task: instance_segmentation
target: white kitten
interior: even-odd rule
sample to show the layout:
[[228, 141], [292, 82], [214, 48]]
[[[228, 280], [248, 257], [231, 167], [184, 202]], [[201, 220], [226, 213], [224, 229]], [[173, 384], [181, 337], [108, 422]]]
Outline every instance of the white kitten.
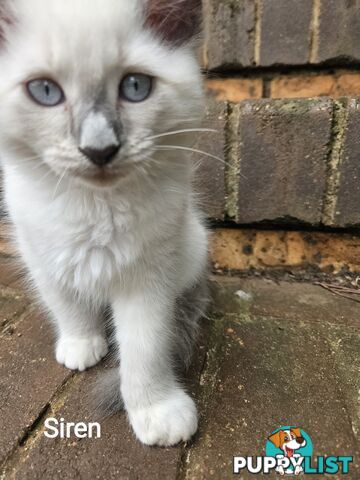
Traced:
[[[8, 0], [2, 3], [0, 38], [0, 149], [5, 179], [5, 197], [10, 216], [14, 223], [18, 245], [40, 297], [50, 312], [57, 329], [56, 359], [68, 368], [83, 370], [96, 364], [108, 351], [102, 313], [106, 304], [112, 307], [120, 358], [121, 395], [136, 436], [146, 444], [171, 445], [190, 438], [197, 429], [196, 406], [176, 378], [173, 368], [175, 356], [188, 360], [204, 298], [203, 280], [207, 261], [207, 237], [192, 196], [192, 167], [188, 150], [202, 111], [202, 89], [200, 73], [190, 41], [198, 28], [201, 0], [31, 0]], [[185, 129], [191, 132], [170, 133]], [[191, 308], [186, 300], [190, 293]]]

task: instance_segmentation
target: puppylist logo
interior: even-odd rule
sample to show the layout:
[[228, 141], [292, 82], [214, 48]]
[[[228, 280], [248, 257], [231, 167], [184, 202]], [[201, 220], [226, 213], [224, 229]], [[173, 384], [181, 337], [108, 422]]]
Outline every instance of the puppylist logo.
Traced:
[[267, 439], [265, 451], [265, 456], [249, 457], [234, 457], [233, 462], [233, 474], [240, 474], [244, 471], [254, 474], [275, 472], [283, 476], [306, 474], [339, 474], [347, 475], [350, 469], [350, 465], [353, 460], [353, 456], [319, 456], [313, 460], [313, 444], [311, 438], [302, 428], [290, 426], [285, 426], [274, 431]]

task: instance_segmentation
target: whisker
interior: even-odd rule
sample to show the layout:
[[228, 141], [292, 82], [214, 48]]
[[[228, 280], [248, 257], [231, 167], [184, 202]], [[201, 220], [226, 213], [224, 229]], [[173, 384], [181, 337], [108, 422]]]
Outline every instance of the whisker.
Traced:
[[[39, 155], [35, 155], [37, 156], [27, 157], [23, 157], [21, 156], [16, 159], [20, 161], [20, 162], [24, 162], [34, 160], [41, 159], [41, 156]], [[0, 158], [3, 157], [5, 156], [0, 154]], [[13, 153], [12, 151], [11, 153]]]
[[157, 150], [178, 150], [190, 152], [200, 154], [216, 160], [219, 161], [225, 165], [229, 165], [229, 163], [225, 161], [221, 158], [217, 156], [201, 150], [189, 147], [180, 146], [174, 145], [159, 145], [154, 148]]
[[[39, 156], [37, 157], [33, 157], [25, 158], [20, 160], [19, 164], [26, 164], [32, 162], [36, 160], [41, 160], [41, 157]], [[37, 169], [46, 166], [42, 163], [39, 163], [39, 164], [33, 167], [33, 169]]]
[[46, 174], [41, 177], [38, 181], [38, 183], [40, 183], [46, 179], [52, 172], [53, 174], [53, 172], [50, 168], [46, 173]]
[[196, 132], [207, 132], [218, 133], [218, 130], [205, 128], [198, 128], [200, 129], [193, 128], [189, 128], [191, 129], [186, 129], [178, 130], [167, 132], [160, 134], [151, 136], [146, 138], [145, 140], [151, 140], [159, 138], [178, 134]]
[[53, 200], [55, 199], [57, 191], [60, 186], [61, 183], [65, 177], [69, 169], [69, 167], [64, 170], [64, 171], [56, 185], [52, 199]]

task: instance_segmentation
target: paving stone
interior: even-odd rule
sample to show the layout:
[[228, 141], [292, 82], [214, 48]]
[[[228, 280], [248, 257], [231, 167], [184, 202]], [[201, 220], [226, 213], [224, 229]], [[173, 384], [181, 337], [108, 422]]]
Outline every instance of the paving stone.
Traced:
[[[200, 432], [189, 445], [166, 449], [143, 447], [134, 437], [123, 412], [101, 422], [102, 439], [47, 439], [44, 435], [44, 419], [53, 416], [71, 421], [97, 421], [89, 405], [90, 391], [94, 381], [103, 370], [104, 366], [73, 376], [55, 363], [49, 326], [35, 313], [16, 323], [12, 335], [0, 335], [0, 463], [11, 452], [23, 436], [28, 435], [4, 466], [3, 479], [116, 479], [180, 479], [202, 480], [232, 478], [232, 459], [234, 455], [263, 455], [267, 436], [277, 427], [287, 424], [296, 424], [305, 429], [313, 439], [316, 455], [355, 455], [349, 480], [357, 480], [359, 446], [356, 439], [359, 433], [359, 319], [357, 303], [335, 296], [315, 285], [269, 281], [262, 279], [238, 279], [217, 277], [212, 315], [204, 324], [199, 351], [188, 383], [190, 391], [196, 395], [201, 415]], [[58, 389], [67, 380], [66, 387]], [[255, 477], [242, 475], [243, 479]]]
[[[355, 377], [355, 370], [358, 366], [358, 330], [351, 329], [352, 333], [343, 335], [345, 329], [327, 324], [327, 313], [321, 322], [289, 322], [287, 309], [278, 295], [273, 301], [283, 307], [283, 319], [272, 319], [252, 314], [243, 303], [241, 311], [238, 306], [231, 314], [218, 316], [213, 327], [207, 364], [201, 379], [202, 390], [200, 400], [202, 407], [202, 420], [199, 437], [193, 447], [188, 453], [185, 469], [185, 479], [196, 480], [214, 478], [234, 478], [232, 472], [233, 455], [252, 456], [264, 454], [266, 439], [273, 430], [284, 425], [297, 425], [309, 433], [314, 443], [314, 455], [353, 455], [355, 459], [349, 478], [353, 480], [359, 478], [358, 462], [359, 446], [355, 438], [353, 428], [357, 412], [353, 407], [350, 411], [347, 406], [359, 406], [356, 384], [349, 379]], [[332, 346], [334, 336], [351, 344], [351, 353], [344, 353], [344, 360], [339, 359], [342, 369], [346, 368], [347, 361], [351, 359], [355, 364], [351, 373], [346, 378], [334, 363], [337, 359]], [[243, 473], [239, 478], [246, 479], [255, 477]], [[343, 402], [345, 389], [350, 400]], [[331, 478], [343, 478], [340, 474]], [[299, 314], [303, 307], [298, 305]], [[273, 292], [280, 287], [273, 286]]]
[[8, 257], [0, 257], [0, 333], [6, 333], [11, 334], [13, 327], [13, 323], [17, 321], [24, 312], [30, 303], [29, 298], [21, 291], [20, 286], [19, 271], [14, 265], [13, 259]]
[[254, 38], [255, 22], [255, 2], [252, 0], [242, 0], [241, 2], [230, 0], [205, 0], [204, 5], [205, 38], [204, 55], [204, 64], [205, 68], [212, 69], [237, 66], [250, 66], [254, 64], [254, 54], [255, 42]]
[[[245, 310], [253, 316], [264, 318], [281, 320], [286, 316], [287, 320], [295, 323], [306, 322], [336, 326], [344, 330], [348, 326], [351, 330], [360, 328], [359, 304], [332, 293], [319, 286], [308, 283], [302, 283], [279, 281], [261, 278], [249, 278], [239, 279], [235, 277], [220, 277], [216, 276], [212, 278], [216, 286], [214, 290], [214, 310], [219, 314], [228, 314]], [[242, 300], [237, 291], [250, 296], [248, 301]]]
[[348, 121], [342, 148], [339, 170], [340, 179], [337, 194], [337, 201], [333, 224], [334, 226], [347, 227], [356, 225], [360, 225], [360, 165], [359, 161], [360, 151], [360, 139], [359, 135], [360, 129], [360, 99], [350, 99], [348, 103]]
[[[150, 479], [177, 479], [185, 445], [171, 448], [151, 448], [140, 444], [132, 432], [124, 412], [120, 412], [106, 419], [101, 419], [94, 410], [93, 387], [107, 368], [114, 365], [114, 359], [110, 358], [102, 365], [71, 378], [66, 387], [51, 403], [48, 411], [41, 420], [37, 429], [32, 432], [30, 440], [19, 448], [12, 461], [5, 466], [5, 478], [22, 480], [65, 479], [101, 479], [139, 480], [145, 478]], [[44, 420], [51, 417], [63, 418], [67, 421], [82, 422], [99, 421], [101, 426], [101, 439], [84, 439], [49, 439], [44, 436]], [[196, 357], [190, 370], [183, 380], [188, 390], [194, 397], [199, 388], [199, 376], [205, 360], [208, 331], [208, 320], [204, 320]]]
[[[45, 437], [41, 428], [30, 450], [24, 453], [24, 458], [12, 473], [14, 479], [33, 480], [48, 478], [55, 479], [85, 479], [89, 478], [98, 479], [140, 479], [145, 477], [149, 479], [175, 479], [182, 448], [168, 448], [160, 449], [143, 446], [136, 439], [131, 431], [125, 413], [120, 413], [115, 416], [101, 422], [101, 438], [81, 439], [74, 437], [67, 439], [49, 439]], [[89, 391], [100, 369], [98, 369], [83, 373], [71, 386], [64, 401], [64, 405], [57, 410], [56, 406], [48, 417], [64, 418], [66, 421], [83, 422], [95, 421], [88, 404], [89, 400]]]
[[[348, 0], [344, 1], [334, 0], [321, 0], [321, 5], [319, 23], [319, 33], [317, 55], [315, 61], [320, 62], [334, 60], [338, 63], [347, 61], [352, 63], [360, 61], [360, 0]], [[297, 3], [302, 4], [302, 2]]]
[[10, 287], [14, 289], [21, 289], [24, 285], [25, 269], [18, 257], [8, 257], [0, 256], [0, 286]]
[[260, 66], [268, 66], [276, 64], [295, 65], [304, 64], [308, 63], [310, 43], [310, 32], [313, 4], [313, 0], [267, 0], [262, 2], [261, 35], [260, 62]]
[[193, 154], [193, 161], [200, 166], [196, 173], [196, 191], [199, 192], [199, 201], [206, 215], [211, 218], [220, 220], [224, 218], [225, 189], [225, 162], [224, 158], [225, 142], [225, 130], [227, 115], [227, 104], [224, 102], [218, 102], [209, 96], [207, 103], [205, 117], [202, 127], [216, 130], [216, 132], [205, 132], [199, 135], [197, 141], [194, 145], [195, 149], [201, 150], [219, 158], [211, 158], [201, 154]]
[[48, 322], [37, 313], [33, 313], [26, 316], [16, 324], [12, 330], [3, 333], [0, 337], [0, 464], [13, 450], [54, 394], [59, 387], [69, 376], [69, 372], [55, 362], [54, 353], [53, 336]]
[[358, 439], [360, 438], [360, 403], [359, 398], [354, 395], [354, 391], [360, 392], [359, 354], [360, 350], [360, 340], [359, 329], [354, 330], [348, 329], [344, 330], [340, 325], [336, 328], [331, 328], [328, 333], [330, 347], [335, 360], [335, 364], [338, 374], [342, 381], [341, 388], [341, 392], [344, 398], [351, 423], [354, 436]]
[[8, 289], [0, 289], [0, 334], [12, 334], [13, 329], [16, 322], [25, 311], [29, 304], [28, 298], [22, 294], [12, 290]]
[[[135, 438], [124, 412], [120, 412], [106, 419], [99, 419], [93, 408], [92, 388], [104, 372], [104, 368], [101, 366], [75, 376], [60, 399], [51, 404], [50, 410], [42, 420], [41, 426], [34, 434], [30, 446], [20, 450], [14, 462], [7, 466], [6, 473], [10, 478], [17, 479], [41, 480], [45, 478], [58, 479], [119, 479], [123, 480], [148, 479], [177, 479], [178, 472], [183, 452], [183, 445], [170, 448], [150, 448], [143, 445]], [[67, 421], [80, 422], [88, 422], [99, 421], [101, 426], [101, 438], [81, 439], [74, 437], [67, 439], [49, 439], [44, 436], [44, 420], [51, 417], [63, 418]], [[204, 327], [197, 355], [185, 382], [188, 390], [193, 395], [198, 391], [199, 373], [205, 360], [205, 346], [208, 329]]]
[[328, 99], [303, 99], [299, 100], [270, 100], [246, 101], [234, 106], [233, 117], [238, 137], [233, 149], [234, 161], [238, 160], [239, 177], [236, 222], [241, 223], [250, 223], [263, 221], [280, 222], [303, 222], [315, 225], [321, 222], [323, 196], [326, 182], [327, 160], [331, 132], [332, 102]]

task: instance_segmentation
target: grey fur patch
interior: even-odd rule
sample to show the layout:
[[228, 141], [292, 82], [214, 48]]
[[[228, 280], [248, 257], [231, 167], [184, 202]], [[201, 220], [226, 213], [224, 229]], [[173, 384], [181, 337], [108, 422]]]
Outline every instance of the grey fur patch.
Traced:
[[175, 359], [183, 368], [187, 369], [190, 365], [195, 345], [197, 341], [199, 332], [199, 321], [206, 313], [207, 307], [209, 303], [209, 287], [207, 277], [205, 277], [192, 288], [188, 290], [177, 300], [176, 317], [176, 327], [177, 329], [175, 337], [176, 341]]
[[118, 368], [112, 368], [104, 373], [102, 372], [101, 379], [96, 381], [92, 390], [92, 408], [95, 412], [95, 418], [105, 418], [118, 411], [123, 410], [124, 406], [120, 391], [120, 377]]

